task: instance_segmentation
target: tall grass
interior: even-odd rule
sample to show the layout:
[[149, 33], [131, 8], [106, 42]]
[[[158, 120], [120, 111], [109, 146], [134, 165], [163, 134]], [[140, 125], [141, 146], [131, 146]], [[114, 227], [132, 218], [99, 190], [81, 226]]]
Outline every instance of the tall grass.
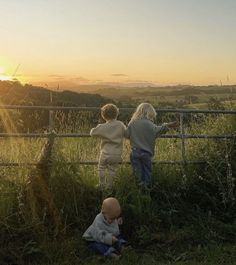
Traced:
[[[210, 242], [214, 244], [225, 243], [235, 243], [236, 226], [235, 219], [235, 200], [236, 144], [235, 140], [214, 140], [192, 139], [186, 140], [186, 149], [187, 159], [194, 160], [207, 160], [206, 164], [192, 165], [169, 165], [155, 164], [153, 170], [153, 188], [149, 191], [140, 190], [137, 186], [130, 165], [121, 165], [118, 170], [117, 178], [113, 190], [100, 190], [95, 187], [98, 182], [96, 166], [90, 166], [80, 165], [80, 161], [94, 161], [98, 160], [100, 140], [92, 138], [85, 138], [73, 139], [57, 138], [54, 143], [52, 153], [52, 159], [49, 172], [45, 175], [31, 167], [5, 168], [0, 168], [0, 204], [0, 229], [1, 235], [0, 264], [24, 264], [38, 261], [52, 264], [65, 259], [63, 255], [63, 248], [70, 252], [66, 254], [71, 262], [87, 256], [86, 248], [80, 238], [84, 231], [99, 211], [102, 200], [108, 196], [116, 196], [122, 205], [124, 220], [122, 231], [134, 248], [152, 251], [153, 244], [160, 244], [163, 248], [164, 259], [169, 255], [178, 258], [175, 254], [168, 254], [169, 249], [177, 251], [178, 245], [182, 245], [181, 251], [188, 246], [205, 246]], [[13, 139], [1, 139], [1, 161], [10, 162], [37, 162], [41, 150], [45, 143], [45, 139]], [[186, 117], [186, 134], [233, 134], [236, 129], [236, 122], [234, 117], [220, 115], [210, 116], [198, 116]], [[181, 160], [181, 142], [175, 139], [158, 139], [154, 160]], [[95, 116], [83, 116], [85, 120], [79, 120], [75, 127], [73, 122], [64, 122], [69, 116], [59, 117], [55, 127], [57, 132], [88, 132], [95, 122]], [[67, 248], [61, 241], [59, 250], [55, 242], [49, 251], [48, 241], [53, 240], [55, 225], [55, 221], [49, 211], [49, 207], [54, 207], [60, 217], [61, 224], [57, 236], [68, 243]], [[43, 193], [29, 193], [30, 183], [35, 183], [34, 192], [41, 184], [36, 179], [40, 180], [45, 179], [44, 184], [48, 198], [44, 198], [39, 203], [38, 199]], [[129, 142], [125, 140], [124, 153], [124, 160], [129, 160]], [[173, 121], [173, 116], [162, 117]], [[32, 211], [36, 208], [41, 211], [36, 214]]]

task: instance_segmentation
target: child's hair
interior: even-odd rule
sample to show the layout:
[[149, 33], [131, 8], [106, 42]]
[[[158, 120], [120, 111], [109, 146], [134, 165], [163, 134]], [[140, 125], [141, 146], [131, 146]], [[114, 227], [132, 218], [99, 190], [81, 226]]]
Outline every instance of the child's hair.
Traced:
[[108, 104], [104, 105], [101, 109], [101, 113], [102, 117], [106, 120], [109, 120], [116, 119], [119, 113], [119, 110], [116, 105], [112, 104]]
[[144, 119], [144, 118], [148, 119], [152, 121], [155, 119], [157, 114], [153, 106], [149, 103], [141, 103], [137, 108], [135, 112], [133, 114], [130, 122], [131, 122], [138, 119]]

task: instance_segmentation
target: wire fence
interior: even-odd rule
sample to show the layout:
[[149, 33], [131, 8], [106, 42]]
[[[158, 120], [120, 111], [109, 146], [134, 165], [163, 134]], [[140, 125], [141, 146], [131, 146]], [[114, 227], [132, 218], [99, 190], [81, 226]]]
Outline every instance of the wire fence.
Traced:
[[[207, 161], [197, 160], [187, 160], [186, 155], [185, 140], [188, 139], [236, 139], [236, 134], [225, 135], [191, 134], [185, 134], [185, 128], [184, 115], [191, 113], [204, 114], [215, 114], [234, 115], [236, 114], [236, 110], [211, 110], [189, 109], [157, 109], [157, 113], [175, 113], [179, 115], [179, 126], [180, 126], [178, 134], [170, 134], [160, 135], [159, 138], [171, 138], [180, 139], [181, 145], [181, 160], [174, 160], [154, 161], [154, 163], [169, 164], [195, 164], [204, 163]], [[54, 128], [54, 111], [72, 110], [75, 111], [100, 111], [100, 107], [72, 107], [50, 106], [34, 106], [12, 105], [1, 105], [0, 109], [9, 110], [48, 110], [49, 114], [49, 119], [48, 127], [49, 129], [47, 133], [0, 133], [0, 137], [5, 138], [9, 137], [32, 138], [48, 138], [49, 141], [56, 138], [73, 138], [90, 137], [90, 135], [86, 133], [55, 133]], [[9, 162], [11, 163], [0, 162], [0, 166], [22, 166], [35, 165], [40, 163], [21, 163]], [[98, 163], [97, 161], [80, 161], [76, 162], [67, 162], [67, 164], [76, 163], [87, 165], [94, 165]], [[135, 108], [120, 108], [121, 111], [133, 111]], [[124, 161], [123, 164], [127, 164], [131, 162], [128, 161]]]

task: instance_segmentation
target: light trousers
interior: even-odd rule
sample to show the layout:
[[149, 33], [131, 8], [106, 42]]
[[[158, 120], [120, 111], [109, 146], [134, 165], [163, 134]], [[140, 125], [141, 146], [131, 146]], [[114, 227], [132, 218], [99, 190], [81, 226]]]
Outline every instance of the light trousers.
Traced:
[[119, 164], [122, 160], [121, 155], [113, 155], [109, 154], [101, 153], [99, 159], [98, 170], [99, 180], [99, 184], [104, 185], [112, 186], [113, 182], [114, 179], [116, 175], [116, 171]]

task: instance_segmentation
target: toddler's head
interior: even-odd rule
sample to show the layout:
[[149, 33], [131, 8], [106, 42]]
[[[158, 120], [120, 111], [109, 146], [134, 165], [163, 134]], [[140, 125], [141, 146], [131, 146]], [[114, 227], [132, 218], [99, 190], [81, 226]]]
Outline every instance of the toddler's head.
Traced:
[[143, 119], [145, 118], [154, 121], [157, 115], [155, 110], [153, 106], [149, 103], [141, 103], [137, 108], [133, 115], [131, 119], [131, 121], [139, 119]]
[[119, 203], [117, 199], [113, 197], [109, 197], [105, 199], [102, 204], [102, 208], [101, 211], [104, 217], [109, 224], [110, 224], [116, 219], [120, 216], [121, 212], [121, 208]]
[[119, 110], [116, 105], [112, 104], [108, 104], [104, 105], [101, 109], [101, 114], [102, 118], [106, 121], [110, 120], [117, 119], [118, 113], [119, 115]]

